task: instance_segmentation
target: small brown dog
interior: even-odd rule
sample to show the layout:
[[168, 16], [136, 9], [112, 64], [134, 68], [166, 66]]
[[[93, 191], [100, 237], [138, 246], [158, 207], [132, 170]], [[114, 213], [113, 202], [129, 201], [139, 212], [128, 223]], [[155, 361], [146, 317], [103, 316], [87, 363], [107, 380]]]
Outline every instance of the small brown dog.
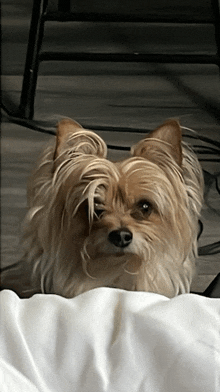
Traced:
[[72, 297], [91, 289], [102, 286], [119, 288], [129, 290], [150, 291], [172, 297], [189, 291], [195, 268], [195, 257], [197, 253], [197, 244], [198, 222], [203, 199], [203, 180], [202, 171], [195, 155], [187, 145], [182, 142], [181, 127], [177, 121], [169, 120], [152, 132], [131, 149], [131, 157], [118, 162], [112, 162], [106, 159], [107, 147], [103, 140], [94, 132], [84, 129], [77, 123], [69, 119], [65, 119], [57, 125], [57, 135], [55, 144], [46, 149], [38, 166], [31, 178], [28, 191], [29, 211], [26, 218], [24, 242], [25, 248], [25, 262], [31, 271], [31, 284], [34, 292], [55, 293], [67, 297]]

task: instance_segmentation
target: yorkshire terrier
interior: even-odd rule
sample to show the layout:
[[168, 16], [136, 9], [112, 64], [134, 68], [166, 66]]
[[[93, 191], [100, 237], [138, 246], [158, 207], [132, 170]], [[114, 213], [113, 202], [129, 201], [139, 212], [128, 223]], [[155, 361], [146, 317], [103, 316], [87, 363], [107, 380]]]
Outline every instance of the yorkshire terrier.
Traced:
[[25, 256], [21, 267], [26, 278], [27, 272], [31, 274], [30, 286], [34, 292], [53, 293], [68, 297], [73, 297], [91, 289], [103, 286], [128, 290], [148, 291], [161, 294], [171, 298], [179, 294], [189, 292], [195, 269], [195, 260], [197, 253], [198, 222], [203, 200], [203, 179], [201, 167], [196, 156], [188, 145], [182, 141], [181, 128], [177, 120], [169, 120], [160, 126], [131, 148], [131, 156], [122, 161], [112, 162], [107, 159], [107, 147], [104, 141], [95, 133], [82, 127], [73, 120], [64, 119], [57, 126], [57, 133], [55, 143], [47, 148], [30, 180], [28, 188], [28, 198], [29, 210], [26, 217], [24, 238]]

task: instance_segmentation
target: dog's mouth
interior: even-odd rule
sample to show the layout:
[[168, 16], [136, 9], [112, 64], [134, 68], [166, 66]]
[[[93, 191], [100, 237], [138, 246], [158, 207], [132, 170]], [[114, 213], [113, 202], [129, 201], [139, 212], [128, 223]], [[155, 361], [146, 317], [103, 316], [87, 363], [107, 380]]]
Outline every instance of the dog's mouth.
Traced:
[[142, 262], [141, 258], [138, 255], [134, 254], [129, 254], [129, 257], [128, 257], [126, 262], [124, 266], [125, 271], [130, 274], [138, 274], [139, 270], [141, 266]]
[[118, 252], [113, 255], [118, 258], [125, 256], [125, 252], [121, 251]]
[[120, 274], [124, 272], [129, 274], [134, 275], [138, 274], [142, 261], [139, 255], [129, 252], [127, 252], [122, 249], [114, 253], [107, 254], [105, 253], [101, 253], [94, 255], [86, 260], [85, 259], [83, 264], [84, 270], [88, 276], [93, 277], [98, 277], [102, 275], [106, 275], [111, 274], [117, 271]]
[[[126, 252], [122, 250], [110, 256], [110, 264], [114, 265], [120, 265], [123, 267], [124, 271], [130, 274], [137, 274], [139, 270], [142, 263], [142, 261], [139, 255], [130, 252]], [[106, 258], [106, 262], [108, 262], [108, 258]]]

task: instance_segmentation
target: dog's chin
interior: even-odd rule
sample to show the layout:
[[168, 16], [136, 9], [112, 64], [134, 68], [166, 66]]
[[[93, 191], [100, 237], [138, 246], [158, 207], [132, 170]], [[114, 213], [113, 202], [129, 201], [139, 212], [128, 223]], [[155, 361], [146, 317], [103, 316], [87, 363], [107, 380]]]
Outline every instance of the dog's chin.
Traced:
[[142, 263], [140, 256], [129, 252], [124, 252], [123, 250], [110, 254], [104, 253], [96, 254], [94, 258], [89, 258], [84, 265], [86, 265], [86, 273], [91, 276], [95, 278], [100, 278], [102, 274], [109, 275], [116, 275], [114, 276], [120, 275], [123, 273], [134, 274], [138, 274], [138, 272]]
[[125, 290], [135, 290], [137, 277], [141, 265], [141, 261], [140, 257], [131, 253], [127, 253], [123, 252], [117, 252], [113, 254], [97, 254], [94, 259], [87, 259], [86, 263], [84, 263], [84, 276], [81, 281], [78, 285], [70, 288], [70, 292], [68, 292], [66, 296], [69, 297], [77, 295], [89, 290], [99, 287], [106, 287], [117, 288]]

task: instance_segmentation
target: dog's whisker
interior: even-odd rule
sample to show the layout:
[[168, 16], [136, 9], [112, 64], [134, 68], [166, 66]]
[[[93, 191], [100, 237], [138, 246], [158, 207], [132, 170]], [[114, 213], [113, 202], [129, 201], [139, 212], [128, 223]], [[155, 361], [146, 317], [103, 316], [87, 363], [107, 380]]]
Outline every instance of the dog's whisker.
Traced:
[[89, 255], [87, 250], [88, 240], [86, 240], [84, 244], [83, 248], [80, 253], [81, 253], [82, 261], [82, 265], [84, 273], [90, 278], [95, 280], [97, 278], [95, 277], [94, 277], [90, 274], [89, 273], [87, 267], [88, 263], [91, 259]]
[[194, 130], [190, 128], [183, 126], [181, 126], [181, 129], [187, 130], [195, 134], [197, 134], [199, 133]]

